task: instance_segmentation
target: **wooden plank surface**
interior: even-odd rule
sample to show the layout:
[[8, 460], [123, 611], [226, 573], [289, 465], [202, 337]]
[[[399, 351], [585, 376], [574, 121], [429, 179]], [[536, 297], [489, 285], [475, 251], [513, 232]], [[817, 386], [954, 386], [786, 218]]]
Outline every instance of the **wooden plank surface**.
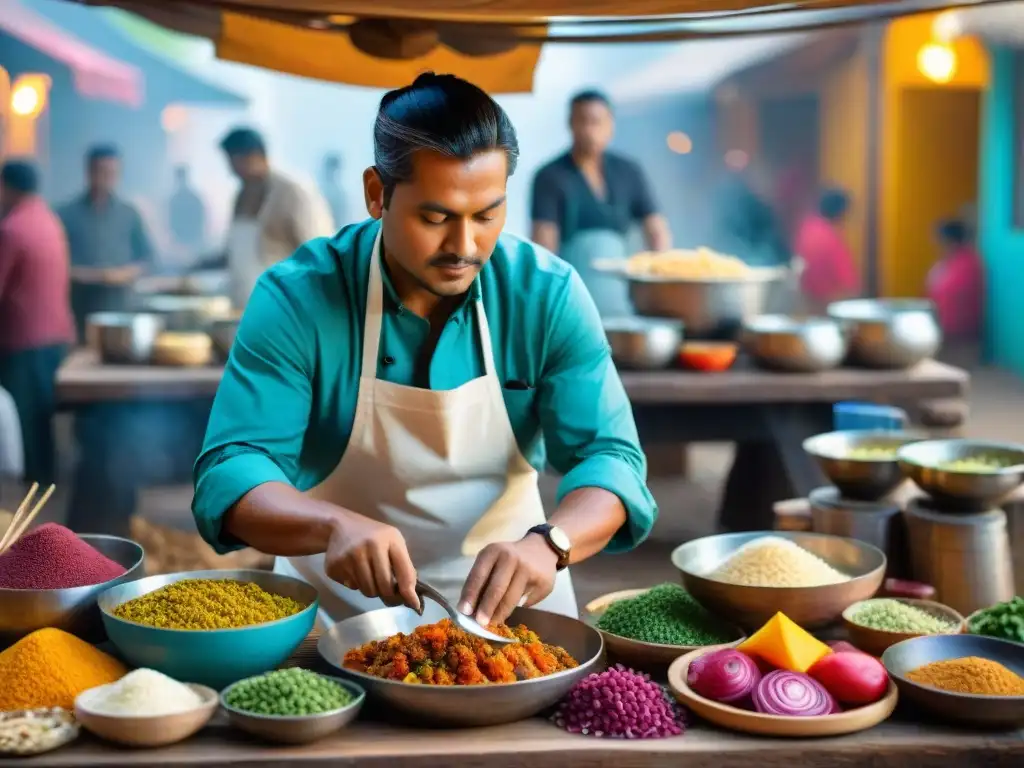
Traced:
[[[633, 404], [657, 403], [681, 405], [704, 404], [831, 402], [847, 399], [884, 400], [891, 402], [916, 402], [922, 400], [966, 397], [970, 376], [962, 370], [930, 359], [907, 371], [877, 371], [857, 369], [838, 369], [817, 374], [783, 374], [757, 370], [741, 364], [729, 371], [713, 374], [672, 371], [647, 372], [627, 371], [622, 373], [622, 380]], [[72, 352], [57, 374], [57, 396], [62, 405], [139, 400], [169, 400], [213, 397], [222, 375], [222, 367], [182, 368], [101, 364], [93, 352], [83, 349]]]
[[966, 765], [999, 768], [1024, 765], [1024, 732], [984, 734], [893, 721], [859, 734], [827, 740], [791, 740], [754, 738], [696, 725], [682, 737], [645, 741], [615, 741], [566, 734], [540, 718], [494, 728], [453, 731], [400, 728], [379, 723], [361, 722], [323, 741], [300, 747], [264, 745], [228, 728], [220, 715], [207, 729], [186, 742], [163, 749], [131, 751], [109, 747], [89, 737], [51, 754], [19, 761], [19, 765], [50, 768], [136, 766], [171, 768], [225, 767], [238, 768], [288, 768], [308, 766], [371, 766], [383, 768], [448, 768], [452, 766], [488, 768], [566, 768], [573, 765], [601, 768], [866, 768], [961, 768]]

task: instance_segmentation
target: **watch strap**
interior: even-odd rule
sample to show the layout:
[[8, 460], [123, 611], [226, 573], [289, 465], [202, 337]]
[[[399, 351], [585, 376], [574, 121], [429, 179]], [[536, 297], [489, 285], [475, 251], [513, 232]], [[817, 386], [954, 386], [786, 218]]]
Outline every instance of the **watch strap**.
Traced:
[[526, 535], [536, 534], [541, 536], [550, 548], [558, 557], [557, 570], [561, 571], [567, 567], [569, 562], [570, 552], [561, 548], [555, 544], [550, 533], [555, 526], [545, 523], [533, 527], [528, 530]]

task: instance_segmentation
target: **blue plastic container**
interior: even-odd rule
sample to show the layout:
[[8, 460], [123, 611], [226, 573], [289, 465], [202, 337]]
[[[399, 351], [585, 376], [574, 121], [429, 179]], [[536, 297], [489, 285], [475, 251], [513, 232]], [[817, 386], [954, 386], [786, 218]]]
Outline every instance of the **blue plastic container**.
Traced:
[[[287, 660], [312, 630], [318, 610], [318, 595], [314, 587], [303, 581], [289, 576], [256, 570], [213, 570], [155, 576], [111, 588], [101, 595], [98, 602], [107, 635], [121, 656], [130, 666], [154, 669], [182, 682], [201, 684], [219, 690], [239, 680], [275, 669]], [[230, 629], [208, 630], [185, 630], [154, 627], [120, 619], [111, 613], [118, 605], [172, 583], [188, 579], [226, 579], [255, 583], [268, 592], [292, 598], [308, 607], [293, 616], [271, 622]]]
[[833, 411], [834, 419], [834, 431], [861, 430], [879, 430], [902, 431], [907, 429], [908, 419], [906, 412], [902, 409], [896, 407], [869, 403], [853, 402], [841, 402], [834, 405]]

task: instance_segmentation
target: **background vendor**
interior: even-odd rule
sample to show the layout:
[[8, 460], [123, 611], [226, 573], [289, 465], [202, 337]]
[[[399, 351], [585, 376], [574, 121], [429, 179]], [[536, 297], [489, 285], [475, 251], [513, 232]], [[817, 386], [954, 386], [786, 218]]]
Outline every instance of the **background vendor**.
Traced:
[[608, 150], [614, 131], [614, 117], [610, 100], [599, 91], [584, 91], [570, 101], [571, 149], [540, 169], [533, 180], [531, 213], [533, 240], [559, 255], [575, 267], [583, 278], [603, 317], [633, 314], [625, 282], [597, 271], [590, 264], [595, 259], [624, 259], [631, 254], [626, 237], [633, 225], [641, 226], [646, 247], [651, 251], [671, 248], [671, 235], [666, 221], [658, 212], [648, 181], [641, 167], [633, 160]]
[[[321, 619], [338, 620], [397, 601], [414, 606], [417, 576], [483, 622], [503, 620], [521, 602], [571, 616], [578, 613], [567, 566], [604, 551], [626, 551], [647, 537], [656, 516], [632, 411], [611, 357], [596, 308], [575, 270], [532, 243], [504, 234], [507, 179], [515, 169], [519, 151], [515, 130], [503, 109], [479, 88], [453, 76], [428, 73], [383, 97], [374, 127], [374, 165], [362, 173], [369, 220], [345, 227], [332, 238], [313, 240], [262, 275], [247, 306], [212, 409], [205, 444], [196, 466], [193, 511], [204, 538], [222, 552], [247, 545], [277, 556], [276, 571], [302, 577], [320, 590]], [[550, 463], [563, 475], [556, 508], [546, 516], [537, 484], [541, 437]]]

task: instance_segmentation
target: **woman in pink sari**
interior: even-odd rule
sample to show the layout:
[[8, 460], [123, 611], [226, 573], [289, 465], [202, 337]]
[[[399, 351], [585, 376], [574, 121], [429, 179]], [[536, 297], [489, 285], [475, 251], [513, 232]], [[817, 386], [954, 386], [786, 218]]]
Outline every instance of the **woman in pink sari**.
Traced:
[[819, 312], [830, 302], [860, 295], [860, 277], [852, 254], [843, 237], [840, 226], [850, 204], [849, 196], [843, 191], [834, 189], [825, 191], [820, 198], [817, 212], [804, 219], [799, 227], [795, 240], [795, 254], [802, 260], [804, 265], [801, 277], [801, 290], [810, 307]]
[[948, 220], [940, 223], [937, 234], [943, 254], [930, 271], [927, 280], [928, 297], [936, 304], [939, 323], [946, 338], [955, 340], [976, 341], [981, 332], [984, 295], [984, 269], [980, 255], [974, 245], [970, 227], [961, 220]]

